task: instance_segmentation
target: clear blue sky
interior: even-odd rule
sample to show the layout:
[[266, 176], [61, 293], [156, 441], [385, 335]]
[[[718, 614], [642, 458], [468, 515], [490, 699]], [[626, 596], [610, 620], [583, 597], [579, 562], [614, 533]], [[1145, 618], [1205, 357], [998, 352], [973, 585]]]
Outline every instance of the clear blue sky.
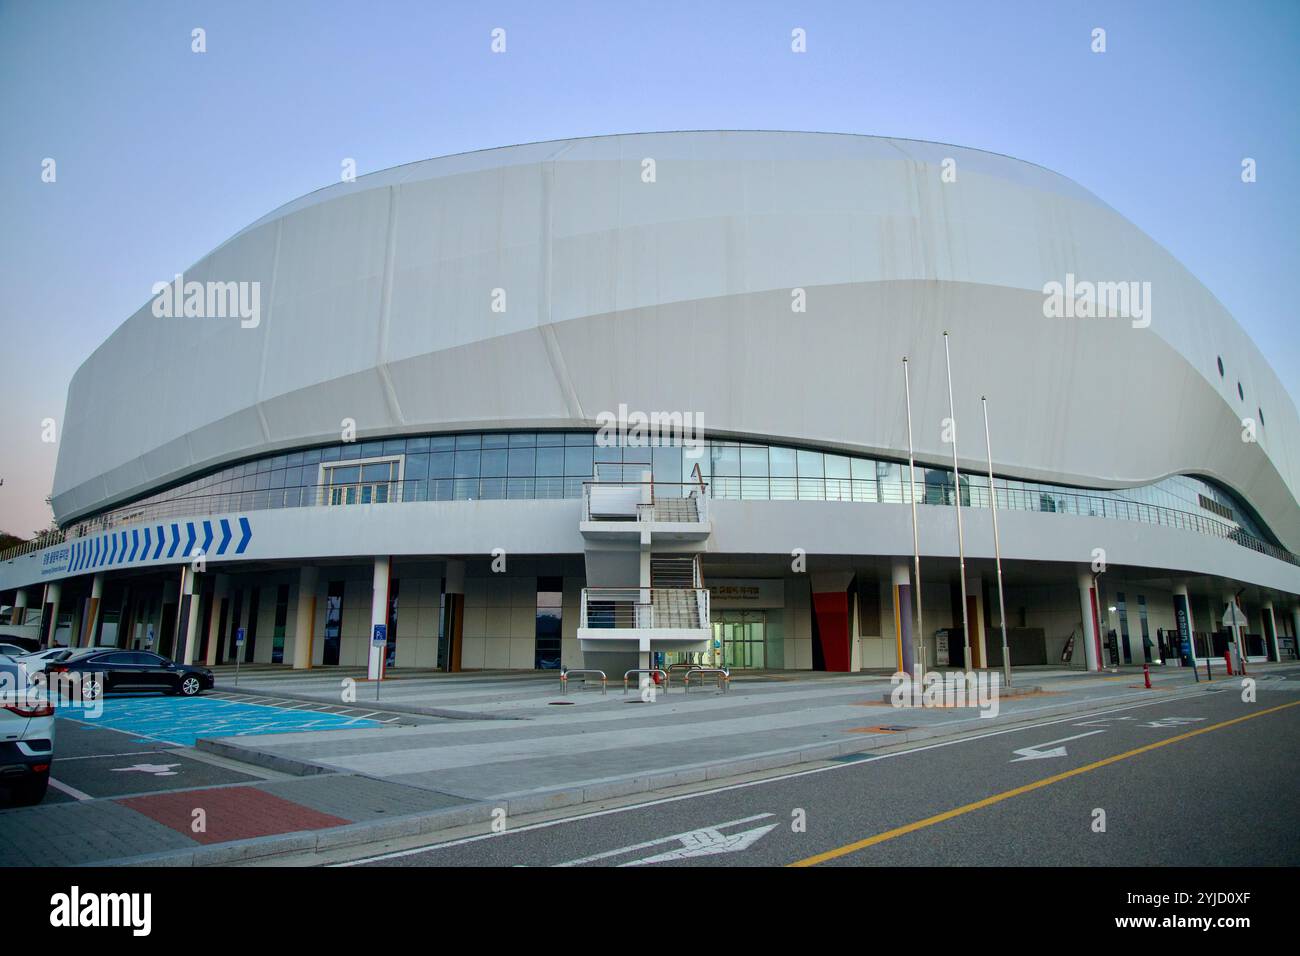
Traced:
[[[1289, 281], [1297, 273], [1300, 145], [1300, 3], [1291, 0], [1074, 2], [572, 2], [93, 2], [0, 2], [0, 396], [0, 528], [26, 534], [46, 524], [56, 447], [39, 441], [42, 418], [61, 420], [69, 377], [96, 345], [148, 299], [151, 284], [187, 267], [239, 229], [291, 198], [338, 180], [341, 159], [355, 156], [360, 173], [431, 156], [535, 140], [643, 130], [749, 128], [839, 131], [936, 140], [992, 150], [1035, 162], [1075, 179], [1163, 244], [1215, 293], [1268, 356], [1293, 396], [1300, 395], [1300, 340]], [[1245, 187], [1238, 176], [1244, 155], [1258, 160], [1259, 182]], [[507, 29], [508, 53], [489, 53], [490, 30]], [[1091, 29], [1107, 29], [1107, 53], [1089, 52]], [[206, 28], [208, 53], [190, 53], [192, 28]], [[807, 30], [808, 53], [789, 52], [793, 27]], [[44, 157], [57, 159], [57, 184], [39, 179]], [[148, 389], [149, 369], [122, 369]], [[221, 382], [195, 383], [194, 401]]]

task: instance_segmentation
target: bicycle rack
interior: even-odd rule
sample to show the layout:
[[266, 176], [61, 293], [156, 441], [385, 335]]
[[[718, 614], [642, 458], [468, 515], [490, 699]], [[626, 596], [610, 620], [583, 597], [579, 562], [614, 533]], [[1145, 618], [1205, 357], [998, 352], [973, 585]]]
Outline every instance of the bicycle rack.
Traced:
[[585, 675], [599, 675], [601, 685], [602, 695], [607, 694], [607, 678], [604, 671], [596, 669], [574, 669], [570, 670], [563, 670], [560, 675], [562, 691], [562, 695], [567, 696], [567, 688], [570, 675], [583, 675], [582, 683], [585, 685], [588, 681]]
[[668, 666], [668, 670], [670, 674], [679, 671], [690, 671], [703, 669], [703, 665], [699, 664], [682, 662], [684, 663], [673, 663]]
[[667, 693], [669, 685], [669, 676], [667, 672], [659, 668], [647, 668], [643, 669], [630, 669], [624, 673], [624, 693], [626, 696], [629, 686], [629, 679], [632, 674], [643, 674], [650, 675], [657, 674], [662, 675], [663, 681], [663, 691]]
[[722, 668], [707, 668], [697, 667], [696, 669], [688, 671], [683, 678], [685, 692], [689, 691], [689, 682], [692, 675], [701, 678], [701, 683], [704, 676], [709, 675], [715, 676], [717, 685], [723, 693], [727, 692], [729, 684], [729, 670]]

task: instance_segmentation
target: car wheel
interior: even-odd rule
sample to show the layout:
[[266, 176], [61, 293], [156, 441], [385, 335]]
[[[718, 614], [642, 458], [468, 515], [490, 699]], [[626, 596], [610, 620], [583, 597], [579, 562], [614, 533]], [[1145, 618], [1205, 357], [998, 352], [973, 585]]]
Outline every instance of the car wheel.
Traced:
[[103, 689], [100, 681], [94, 678], [86, 678], [83, 682], [81, 688], [83, 700], [94, 700], [101, 696]]
[[180, 681], [180, 691], [183, 696], [195, 696], [201, 691], [201, 684], [199, 678], [193, 675], [187, 675]]
[[12, 798], [15, 804], [21, 806], [33, 806], [41, 803], [46, 794], [49, 781], [49, 770], [21, 782], [13, 787]]

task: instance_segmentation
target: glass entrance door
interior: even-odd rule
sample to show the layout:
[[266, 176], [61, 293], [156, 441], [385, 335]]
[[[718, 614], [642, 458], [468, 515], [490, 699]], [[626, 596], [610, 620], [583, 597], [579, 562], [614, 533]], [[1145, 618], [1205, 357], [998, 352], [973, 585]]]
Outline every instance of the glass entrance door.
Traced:
[[729, 669], [762, 669], [766, 667], [766, 648], [765, 644], [766, 616], [764, 611], [721, 611], [718, 620], [713, 623], [714, 639], [722, 644], [720, 651], [721, 663]]

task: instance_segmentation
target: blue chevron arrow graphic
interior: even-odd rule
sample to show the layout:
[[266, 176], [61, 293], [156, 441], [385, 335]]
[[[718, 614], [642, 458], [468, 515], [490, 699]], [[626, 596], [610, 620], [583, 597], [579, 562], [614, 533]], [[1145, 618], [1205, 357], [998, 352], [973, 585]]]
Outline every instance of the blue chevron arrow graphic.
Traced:
[[224, 555], [229, 544], [232, 538], [232, 530], [228, 519], [224, 518], [219, 520], [222, 533], [222, 537], [217, 549], [217, 555]]
[[148, 560], [151, 541], [151, 529], [146, 526], [143, 530], [142, 548], [140, 560]]
[[75, 571], [77, 568], [77, 563], [79, 555], [79, 545], [74, 541], [71, 551], [71, 559], [69, 565], [69, 571]]
[[175, 555], [180, 539], [179, 527], [177, 523], [172, 523], [171, 528], [172, 543], [166, 557], [171, 558]]
[[165, 538], [163, 526], [157, 526], [157, 543], [155, 551], [153, 555], [153, 560], [158, 560], [161, 554], [165, 541]]
[[108, 563], [111, 565], [116, 562], [117, 547], [118, 541], [116, 533], [111, 535], [111, 552], [108, 559]]
[[96, 566], [101, 568], [107, 559], [107, 537], [101, 535], [98, 542], [97, 549], [97, 555]]
[[195, 526], [193, 522], [186, 522], [187, 532], [187, 538], [185, 547], [183, 553], [183, 557], [194, 557], [194, 545], [197, 538]]
[[130, 554], [126, 561], [130, 562], [135, 560], [139, 545], [139, 534], [137, 529], [132, 529], [131, 533], [132, 543]]
[[207, 555], [210, 551], [211, 546], [214, 538], [214, 530], [210, 521], [204, 520], [202, 523], [204, 534], [203, 542], [200, 549], [203, 554]]
[[252, 536], [251, 528], [248, 519], [244, 516], [240, 516], [239, 523], [242, 535], [241, 539], [236, 548], [236, 554], [243, 554]]

